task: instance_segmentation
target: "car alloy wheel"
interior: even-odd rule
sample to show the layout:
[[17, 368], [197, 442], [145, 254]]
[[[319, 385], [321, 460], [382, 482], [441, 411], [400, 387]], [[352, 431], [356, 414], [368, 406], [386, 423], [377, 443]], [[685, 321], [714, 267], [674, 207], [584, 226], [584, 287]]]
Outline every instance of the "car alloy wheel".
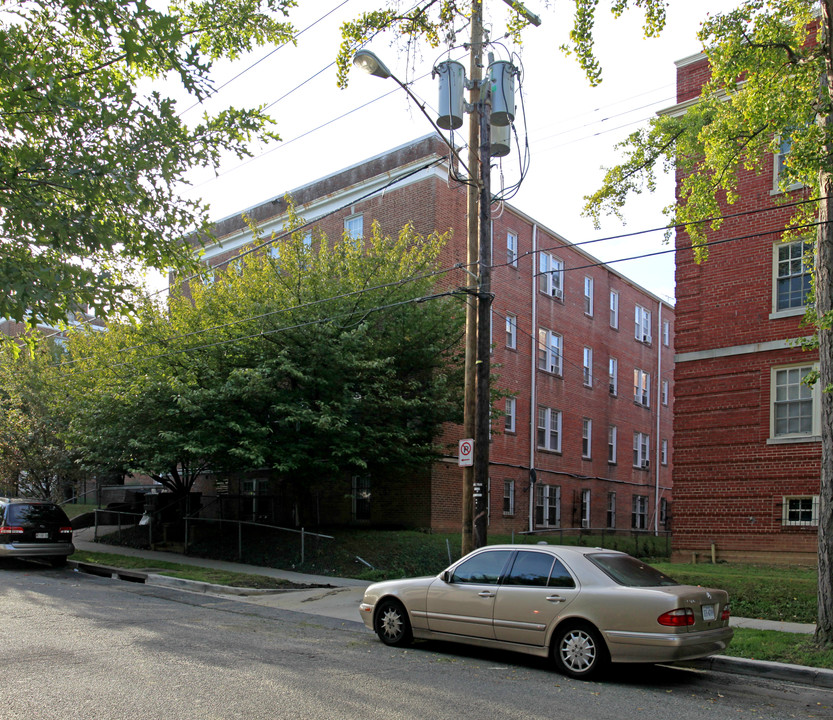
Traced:
[[403, 646], [409, 644], [412, 638], [410, 623], [405, 609], [399, 602], [388, 600], [382, 603], [377, 611], [375, 619], [375, 630], [381, 641], [387, 645], [396, 646]]
[[597, 673], [606, 662], [606, 649], [598, 633], [588, 625], [583, 625], [574, 624], [566, 627], [558, 632], [554, 650], [555, 661], [560, 671], [569, 676], [576, 678], [585, 678]]

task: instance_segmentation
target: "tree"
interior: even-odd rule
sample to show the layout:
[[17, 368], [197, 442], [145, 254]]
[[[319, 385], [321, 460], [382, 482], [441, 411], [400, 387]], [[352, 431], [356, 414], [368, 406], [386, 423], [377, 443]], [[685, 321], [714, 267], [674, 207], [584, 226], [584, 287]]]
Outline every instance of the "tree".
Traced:
[[64, 499], [66, 490], [74, 488], [82, 474], [75, 457], [67, 448], [61, 436], [66, 427], [68, 418], [54, 367], [56, 360], [62, 356], [60, 348], [43, 340], [32, 352], [15, 353], [10, 346], [0, 347], [0, 494], [6, 494], [57, 500]]
[[[814, 304], [806, 320], [815, 327], [819, 358], [818, 380], [822, 386], [820, 507], [818, 533], [819, 595], [816, 640], [833, 646], [833, 337], [833, 225], [833, 100], [830, 89], [833, 84], [833, 0], [745, 0], [737, 10], [706, 19], [699, 34], [711, 67], [712, 78], [703, 88], [699, 101], [681, 117], [660, 116], [623, 143], [624, 161], [607, 172], [602, 188], [587, 198], [586, 212], [595, 217], [604, 211], [618, 213], [630, 193], [654, 189], [656, 166], [676, 164], [685, 176], [678, 189], [679, 199], [668, 211], [675, 225], [714, 217], [711, 228], [720, 227], [720, 200], [732, 205], [737, 199], [737, 172], [761, 167], [762, 160], [777, 152], [784, 139], [792, 143], [780, 181], [783, 190], [800, 181], [808, 197], [820, 199], [795, 211], [785, 230], [785, 237], [799, 238], [807, 224], [817, 222], [814, 258]], [[702, 223], [687, 226], [698, 261], [707, 259], [706, 228]]]
[[[153, 477], [178, 495], [189, 490], [197, 475], [208, 470], [220, 475], [267, 467], [305, 489], [350, 474], [426, 466], [438, 455], [435, 439], [443, 422], [458, 420], [461, 383], [455, 360], [462, 315], [458, 300], [434, 289], [436, 267], [445, 237], [422, 238], [407, 227], [396, 237], [386, 237], [376, 224], [362, 241], [346, 236], [331, 244], [324, 235], [311, 236], [299, 231], [271, 240], [271, 250], [247, 253], [223, 270], [209, 272], [174, 295], [167, 306], [145, 304], [134, 321], [117, 324], [104, 334], [82, 333], [69, 339], [72, 364], [67, 366], [77, 412], [69, 429], [72, 446], [98, 468], [118, 467]], [[290, 228], [302, 223], [290, 214]]]
[[100, 317], [132, 302], [140, 283], [134, 270], [193, 267], [192, 250], [180, 241], [187, 230], [208, 228], [207, 206], [178, 196], [177, 186], [192, 167], [215, 166], [224, 152], [246, 155], [249, 141], [277, 137], [266, 129], [269, 121], [261, 109], [226, 109], [188, 126], [174, 100], [156, 91], [142, 92], [152, 79], [175, 78], [194, 101], [205, 99], [212, 91], [210, 72], [215, 59], [236, 57], [258, 45], [290, 41], [292, 27], [282, 19], [296, 0], [202, 0], [158, 4], [147, 0], [0, 0], [0, 275], [0, 316], [35, 324], [64, 322], [69, 313], [90, 306]]

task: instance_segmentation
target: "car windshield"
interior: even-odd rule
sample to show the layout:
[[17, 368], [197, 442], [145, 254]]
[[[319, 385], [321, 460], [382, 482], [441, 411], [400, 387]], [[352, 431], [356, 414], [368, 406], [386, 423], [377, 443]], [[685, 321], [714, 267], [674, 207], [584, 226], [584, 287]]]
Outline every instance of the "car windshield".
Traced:
[[28, 504], [21, 503], [8, 506], [7, 519], [8, 524], [59, 524], [64, 525], [69, 523], [64, 512], [58, 506], [47, 503], [40, 503]]
[[678, 585], [679, 583], [658, 570], [628, 555], [620, 554], [595, 553], [587, 555], [588, 559], [619, 584], [631, 587], [650, 587]]

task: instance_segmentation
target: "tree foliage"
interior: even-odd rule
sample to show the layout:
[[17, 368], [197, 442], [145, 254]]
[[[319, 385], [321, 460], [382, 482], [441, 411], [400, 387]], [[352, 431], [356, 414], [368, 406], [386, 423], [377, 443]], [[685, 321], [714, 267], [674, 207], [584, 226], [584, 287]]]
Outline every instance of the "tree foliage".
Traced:
[[[396, 237], [386, 237], [375, 224], [367, 238], [357, 240], [346, 236], [335, 242], [299, 231], [272, 240], [270, 250], [246, 253], [221, 272], [210, 271], [175, 294], [167, 306], [144, 305], [135, 322], [118, 324], [102, 335], [81, 334], [69, 342], [74, 361], [69, 370], [78, 410], [70, 429], [71, 443], [91, 465], [148, 474], [179, 494], [187, 491], [198, 474], [209, 470], [220, 475], [268, 467], [283, 477], [308, 486], [352, 473], [424, 466], [436, 457], [435, 438], [442, 423], [459, 419], [461, 378], [454, 359], [461, 332], [461, 301], [434, 290], [434, 272], [445, 237], [419, 237], [408, 226]], [[301, 223], [291, 215], [292, 228]]]
[[[418, 41], [425, 41], [432, 49], [442, 45], [457, 46], [469, 40], [458, 41], [456, 27], [462, 20], [465, 24], [471, 19], [473, 7], [482, 4], [481, 0], [424, 0], [415, 6], [405, 3], [409, 10], [402, 10], [403, 4], [400, 0], [389, 0], [381, 9], [365, 13], [353, 21], [344, 23], [342, 27], [342, 43], [337, 57], [338, 83], [340, 87], [346, 87], [352, 55], [380, 33], [391, 30], [409, 53]], [[596, 85], [602, 81], [602, 68], [595, 54], [593, 33], [596, 21], [599, 0], [575, 0], [572, 28], [567, 42], [559, 48], [567, 54], [575, 56], [591, 84]], [[658, 35], [665, 25], [667, 0], [610, 0], [609, 10], [616, 19], [630, 7], [641, 9], [644, 13], [643, 30], [647, 38]], [[512, 8], [505, 31], [518, 42], [529, 22], [518, 9]], [[555, 4], [554, 0], [543, 0], [546, 8]]]
[[69, 312], [89, 305], [101, 316], [132, 301], [138, 282], [134, 271], [148, 267], [164, 270], [193, 264], [192, 252], [179, 240], [188, 229], [207, 227], [207, 208], [200, 202], [179, 198], [176, 187], [192, 167], [215, 166], [224, 152], [246, 155], [249, 141], [276, 137], [266, 129], [270, 119], [259, 109], [226, 109], [188, 126], [173, 100], [157, 91], [142, 91], [153, 79], [176, 79], [194, 101], [207, 97], [212, 91], [210, 72], [214, 61], [221, 57], [234, 58], [260, 44], [289, 41], [292, 30], [284, 17], [295, 0], [201, 0], [160, 4], [146, 0], [0, 0], [0, 288], [0, 317], [56, 324], [66, 319]]
[[82, 473], [76, 462], [76, 458], [67, 448], [62, 436], [68, 421], [68, 409], [54, 366], [57, 358], [62, 356], [60, 348], [43, 340], [30, 352], [15, 353], [9, 344], [0, 349], [0, 494], [63, 500], [65, 490], [74, 488]]
[[678, 203], [666, 209], [674, 224], [685, 224], [698, 262], [708, 258], [707, 230], [721, 227], [722, 203], [732, 205], [738, 201], [738, 175], [743, 172], [770, 171], [773, 155], [788, 145], [784, 168], [778, 180], [787, 200], [789, 191], [798, 188], [813, 202], [794, 207], [782, 237], [787, 240], [815, 235], [813, 297], [805, 320], [816, 328], [816, 335], [811, 344], [819, 350], [819, 371], [807, 380], [821, 383], [821, 463], [818, 546], [819, 595], [816, 639], [833, 646], [833, 336], [833, 225], [833, 47], [833, 0], [745, 0], [736, 10], [706, 19], [699, 34], [710, 64], [711, 78], [684, 113], [660, 116], [622, 143], [624, 161], [608, 170], [601, 188], [587, 199], [585, 212], [597, 220], [601, 212], [619, 213], [630, 194], [655, 189], [655, 168], [675, 166], [685, 175], [678, 187]]

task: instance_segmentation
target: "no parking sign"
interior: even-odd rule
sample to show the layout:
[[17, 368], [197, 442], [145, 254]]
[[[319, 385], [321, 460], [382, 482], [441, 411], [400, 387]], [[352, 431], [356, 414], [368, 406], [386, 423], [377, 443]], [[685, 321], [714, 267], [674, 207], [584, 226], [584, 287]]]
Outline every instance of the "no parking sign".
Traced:
[[471, 467], [473, 464], [473, 455], [474, 443], [473, 439], [468, 438], [459, 440], [458, 453], [458, 466], [463, 467]]

